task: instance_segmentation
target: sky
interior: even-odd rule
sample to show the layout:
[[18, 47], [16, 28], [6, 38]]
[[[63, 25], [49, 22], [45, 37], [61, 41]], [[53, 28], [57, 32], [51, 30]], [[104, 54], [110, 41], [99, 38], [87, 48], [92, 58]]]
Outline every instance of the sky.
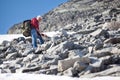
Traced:
[[0, 34], [6, 34], [9, 28], [13, 26], [13, 25], [28, 19], [30, 19], [37, 16], [37, 15], [41, 15], [41, 16], [53, 9], [55, 8], [62, 3], [69, 1], [67, 0], [0, 0]]

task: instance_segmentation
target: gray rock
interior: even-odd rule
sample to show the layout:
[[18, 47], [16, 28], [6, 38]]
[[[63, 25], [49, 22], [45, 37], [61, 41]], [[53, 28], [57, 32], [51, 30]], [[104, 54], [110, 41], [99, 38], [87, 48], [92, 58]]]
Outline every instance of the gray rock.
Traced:
[[3, 62], [0, 58], [0, 64], [4, 63]]
[[0, 69], [0, 73], [9, 73], [12, 72], [8, 69]]
[[18, 51], [12, 46], [11, 46], [8, 48], [7, 49], [5, 53], [8, 54], [10, 54]]
[[74, 43], [72, 42], [66, 41], [58, 45], [47, 50], [47, 53], [50, 54], [54, 55], [62, 52], [66, 49], [68, 49], [69, 50], [74, 48]]
[[109, 34], [106, 30], [98, 29], [97, 30], [91, 33], [90, 35], [95, 37], [99, 37], [102, 36], [106, 38], [109, 38]]
[[85, 63], [89, 63], [90, 61], [91, 60], [87, 57], [81, 57], [77, 56], [75, 57], [62, 60], [59, 60], [58, 63], [58, 71], [63, 71], [71, 67], [73, 67], [74, 63], [77, 61], [84, 62]]
[[102, 76], [108, 76], [109, 74], [109, 76], [113, 74], [118, 72], [119, 74], [120, 70], [119, 72], [120, 68], [119, 66], [117, 67], [115, 67], [108, 69], [105, 70], [97, 73], [93, 73], [81, 76], [80, 75], [81, 78], [86, 77], [93, 78], [91, 77]]
[[38, 72], [36, 73], [42, 74], [40, 73], [45, 74], [56, 75], [58, 73], [57, 68], [53, 68], [51, 69], [47, 69], [41, 70]]
[[115, 44], [120, 43], [120, 38], [119, 37], [117, 38], [111, 38], [104, 41], [104, 43], [108, 43]]
[[2, 46], [6, 47], [10, 46], [10, 42], [8, 41], [3, 40], [5, 41], [2, 42]]
[[58, 59], [55, 59], [51, 60], [47, 62], [42, 65], [41, 64], [41, 68], [46, 69], [50, 68], [51, 65], [57, 65], [58, 63]]
[[71, 66], [70, 68], [64, 71], [63, 74], [63, 75], [73, 77], [77, 75], [77, 71], [75, 71]]
[[29, 48], [25, 50], [22, 54], [22, 56], [26, 56], [30, 54], [34, 53], [35, 50], [33, 49], [29, 49]]
[[19, 37], [18, 40], [19, 42], [23, 41], [24, 43], [25, 39], [24, 37]]
[[23, 60], [23, 58], [17, 58], [14, 62], [14, 64], [21, 64], [21, 63]]
[[103, 29], [107, 29], [106, 28], [110, 30], [118, 30], [120, 28], [120, 24], [119, 21], [110, 21], [112, 22], [107, 22], [103, 25]]
[[73, 56], [78, 56], [78, 54], [81, 58], [82, 57], [85, 55], [81, 52], [83, 51], [78, 49], [76, 50], [70, 50], [68, 56], [70, 58], [75, 57]]
[[94, 49], [95, 50], [97, 50], [103, 48], [103, 41], [99, 39], [95, 40], [93, 43], [95, 44]]
[[34, 72], [40, 70], [42, 68], [39, 66], [34, 66], [36, 67], [28, 68], [22, 68], [17, 70], [17, 73], [23, 73], [30, 72]]
[[89, 66], [87, 65], [89, 64], [87, 64], [83, 62], [76, 61], [74, 64], [73, 69], [79, 72], [80, 72]]
[[21, 57], [21, 55], [16, 52], [9, 54], [6, 56], [6, 59], [11, 60], [11, 59], [15, 59], [19, 57]]
[[119, 54], [120, 50], [120, 49], [119, 49], [115, 47], [107, 47], [109, 48], [100, 49], [102, 50], [97, 50], [93, 55], [97, 57], [103, 57], [109, 55], [115, 54]]

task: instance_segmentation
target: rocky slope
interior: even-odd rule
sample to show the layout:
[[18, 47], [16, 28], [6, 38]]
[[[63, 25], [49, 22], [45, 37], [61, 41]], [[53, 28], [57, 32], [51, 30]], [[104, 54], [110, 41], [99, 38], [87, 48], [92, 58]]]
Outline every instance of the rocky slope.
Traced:
[[[64, 75], [74, 77], [87, 77], [106, 76], [120, 76], [120, 29], [116, 30], [111, 29], [111, 30], [106, 30], [99, 28], [100, 29], [96, 29], [92, 28], [94, 29], [90, 29], [83, 31], [78, 32], [74, 34], [67, 34], [66, 30], [63, 29], [59, 31], [59, 36], [53, 37], [50, 39], [44, 39], [46, 40], [45, 44], [41, 45], [40, 49], [41, 50], [37, 53], [36, 54], [32, 48], [31, 41], [30, 39], [25, 39], [24, 37], [20, 37], [10, 42], [8, 41], [3, 41], [3, 42], [0, 46], [0, 73], [28, 73], [57, 75]], [[107, 29], [110, 29], [109, 26], [108, 25]]]
[[[44, 18], [42, 24], [41, 22], [41, 26], [45, 26], [42, 28], [47, 31], [52, 30], [59, 29], [59, 36], [53, 37], [49, 39], [44, 39], [46, 40], [45, 44], [41, 45], [40, 50], [44, 47], [44, 50], [41, 51], [36, 54], [35, 53], [30, 42], [31, 40], [21, 37], [13, 40], [12, 42], [4, 41], [0, 46], [0, 72], [3, 73], [27, 73], [46, 74], [63, 75], [75, 77], [86, 77], [107, 76], [120, 76], [120, 22], [120, 4], [119, 0], [71, 0], [61, 5], [52, 11], [51, 11], [47, 14], [45, 14], [43, 18]], [[74, 31], [77, 33], [71, 34], [67, 34], [67, 31]]]
[[[105, 22], [107, 20], [112, 19], [116, 19], [116, 16], [119, 16], [120, 10], [119, 12], [120, 5], [120, 1], [118, 0], [70, 0], [67, 2], [62, 4], [56, 8], [48, 12], [47, 14], [43, 15], [43, 21], [41, 23], [41, 27], [44, 31], [48, 31], [59, 30], [61, 28], [65, 28], [69, 26], [69, 30], [71, 29], [76, 31], [77, 29], [77, 31], [83, 29], [90, 28]], [[18, 24], [11, 27], [11, 29], [7, 32], [11, 34], [14, 33], [21, 33], [20, 29], [21, 25], [22, 24]], [[113, 15], [117, 13], [119, 15]], [[119, 17], [118, 18], [119, 20]]]

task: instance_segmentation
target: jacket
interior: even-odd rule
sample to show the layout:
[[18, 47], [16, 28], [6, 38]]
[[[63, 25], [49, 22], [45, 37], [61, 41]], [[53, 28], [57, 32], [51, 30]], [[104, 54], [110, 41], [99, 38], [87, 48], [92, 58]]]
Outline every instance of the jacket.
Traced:
[[37, 30], [39, 30], [39, 23], [37, 19], [36, 18], [32, 18], [31, 21], [31, 26]]

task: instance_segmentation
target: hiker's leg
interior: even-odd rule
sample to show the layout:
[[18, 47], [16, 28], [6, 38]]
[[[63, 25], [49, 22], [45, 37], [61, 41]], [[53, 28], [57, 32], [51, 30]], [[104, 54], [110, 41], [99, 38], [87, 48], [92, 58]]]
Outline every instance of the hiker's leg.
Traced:
[[42, 35], [39, 35], [37, 36], [40, 42], [41, 45], [42, 43], [43, 45], [44, 41], [41, 36]]
[[37, 48], [37, 34], [35, 29], [32, 29], [31, 31], [32, 43], [33, 47], [36, 48]]

